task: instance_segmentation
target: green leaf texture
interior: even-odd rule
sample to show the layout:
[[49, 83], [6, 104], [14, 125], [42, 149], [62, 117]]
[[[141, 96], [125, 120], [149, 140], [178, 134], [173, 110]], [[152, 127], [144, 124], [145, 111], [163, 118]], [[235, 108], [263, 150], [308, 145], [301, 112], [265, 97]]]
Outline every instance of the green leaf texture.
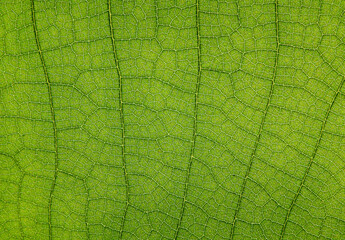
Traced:
[[0, 0], [0, 239], [64, 240], [73, 239], [238, 239], [242, 240], [257, 239], [345, 239], [345, 16], [345, 1], [337, 0], [67, 0]]

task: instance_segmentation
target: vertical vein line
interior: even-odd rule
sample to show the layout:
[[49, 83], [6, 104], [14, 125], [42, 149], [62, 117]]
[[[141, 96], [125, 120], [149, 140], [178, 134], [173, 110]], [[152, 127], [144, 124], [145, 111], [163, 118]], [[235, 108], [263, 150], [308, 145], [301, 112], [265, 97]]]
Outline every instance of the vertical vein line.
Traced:
[[232, 227], [230, 235], [230, 239], [233, 239], [234, 235], [235, 228], [238, 217], [239, 212], [242, 202], [244, 193], [249, 176], [253, 163], [259, 143], [262, 135], [263, 128], [271, 102], [271, 99], [273, 94], [274, 88], [277, 72], [278, 61], [280, 45], [279, 34], [278, 4], [278, 0], [276, 0], [275, 3], [275, 15], [276, 37], [276, 52], [275, 57], [274, 70], [272, 80], [271, 89], [270, 87], [269, 97], [265, 108], [264, 115], [262, 118], [260, 125], [259, 132], [256, 139], [253, 152], [252, 152], [248, 168], [247, 168], [241, 189], [240, 195], [237, 204], [234, 216], [232, 223]]
[[122, 82], [122, 77], [120, 69], [115, 40], [114, 31], [112, 21], [111, 4], [111, 0], [108, 0], [108, 14], [110, 33], [114, 58], [115, 63], [116, 67], [116, 71], [119, 79], [118, 85], [119, 91], [119, 105], [120, 111], [121, 133], [121, 140], [122, 138], [121, 146], [122, 162], [122, 166], [124, 174], [126, 189], [126, 203], [124, 213], [121, 224], [120, 229], [120, 234], [119, 239], [122, 239], [124, 228], [126, 216], [128, 211], [129, 203], [129, 184], [127, 170], [126, 166], [125, 151], [125, 128], [124, 124], [123, 103]]
[[54, 170], [54, 176], [49, 195], [48, 210], [48, 215], [49, 235], [49, 239], [51, 240], [52, 238], [52, 201], [55, 188], [56, 184], [58, 169], [58, 152], [57, 131], [54, 107], [51, 87], [51, 83], [49, 78], [46, 65], [44, 59], [40, 43], [38, 34], [36, 18], [35, 13], [35, 9], [34, 0], [31, 0], [31, 13], [33, 25], [33, 27], [36, 43], [44, 73], [49, 96], [50, 108], [51, 116], [53, 124], [54, 144], [55, 157]]
[[[19, 183], [19, 187], [17, 195], [17, 213], [19, 221], [19, 230], [21, 238], [21, 239], [25, 239], [24, 235], [23, 224], [23, 223], [20, 212], [21, 214], [20, 208], [21, 210], [21, 205], [22, 187], [25, 175], [25, 172], [20, 178]], [[19, 169], [21, 169], [20, 167]]]
[[198, 62], [197, 79], [194, 100], [194, 116], [193, 129], [192, 144], [191, 148], [189, 161], [185, 183], [183, 199], [179, 220], [178, 221], [176, 230], [174, 238], [176, 240], [178, 236], [181, 226], [184, 214], [186, 203], [186, 198], [188, 191], [189, 182], [191, 170], [194, 158], [196, 136], [197, 132], [198, 104], [198, 99], [200, 86], [201, 76], [201, 68], [202, 70], [201, 61], [201, 54], [200, 31], [200, 19], [199, 0], [196, 0], [196, 22], [197, 44], [197, 54]]
[[304, 174], [301, 182], [292, 202], [291, 203], [285, 218], [283, 226], [281, 231], [280, 240], [282, 240], [284, 236], [286, 231], [286, 227], [293, 208], [296, 204], [296, 202], [301, 193], [302, 188], [305, 184], [306, 179], [310, 171], [312, 165], [316, 156], [317, 152], [318, 149], [323, 136], [324, 131], [329, 115], [330, 112], [337, 98], [344, 83], [345, 79], [345, 77], [344, 76], [340, 83], [336, 92], [333, 97], [332, 101], [329, 106], [326, 113], [324, 120], [321, 127], [320, 132], [311, 157], [308, 164], [307, 168]]

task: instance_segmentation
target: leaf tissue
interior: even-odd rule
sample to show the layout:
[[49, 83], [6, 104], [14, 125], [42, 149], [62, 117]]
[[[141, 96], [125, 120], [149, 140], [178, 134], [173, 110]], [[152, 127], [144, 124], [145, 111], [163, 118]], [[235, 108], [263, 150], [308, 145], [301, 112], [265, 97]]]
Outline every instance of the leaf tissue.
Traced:
[[0, 239], [64, 240], [103, 239], [181, 239], [280, 240], [345, 239], [345, 11], [345, 1], [336, 0], [21, 0], [0, 0]]

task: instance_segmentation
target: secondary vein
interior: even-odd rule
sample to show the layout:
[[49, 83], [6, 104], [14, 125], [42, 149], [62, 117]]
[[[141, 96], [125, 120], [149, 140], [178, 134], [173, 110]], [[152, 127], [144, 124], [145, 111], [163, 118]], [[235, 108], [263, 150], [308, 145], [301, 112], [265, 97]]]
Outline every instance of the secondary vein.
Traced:
[[259, 132], [255, 141], [254, 149], [251, 155], [248, 168], [247, 168], [244, 179], [242, 184], [241, 189], [240, 195], [237, 204], [234, 216], [232, 223], [232, 227], [230, 235], [230, 239], [233, 239], [234, 235], [235, 228], [239, 212], [241, 206], [244, 193], [249, 176], [253, 163], [259, 143], [262, 135], [263, 125], [264, 125], [271, 102], [271, 99], [273, 94], [274, 88], [277, 72], [278, 61], [280, 45], [279, 37], [278, 8], [278, 0], [276, 0], [275, 3], [275, 14], [276, 36], [276, 54], [275, 58], [274, 69], [271, 86], [267, 103], [266, 104], [265, 110], [260, 125]]
[[109, 23], [110, 33], [112, 44], [114, 59], [116, 67], [116, 71], [119, 79], [118, 85], [119, 91], [119, 105], [120, 111], [121, 133], [121, 148], [122, 162], [122, 166], [124, 174], [126, 189], [126, 203], [124, 213], [121, 224], [120, 229], [120, 233], [119, 239], [122, 239], [123, 235], [124, 228], [126, 216], [128, 211], [129, 203], [129, 184], [127, 170], [126, 166], [125, 151], [125, 128], [124, 124], [123, 103], [122, 82], [122, 77], [120, 69], [115, 40], [114, 31], [112, 21], [111, 4], [111, 0], [108, 0], [108, 17]]
[[316, 156], [320, 143], [322, 139], [325, 128], [329, 115], [330, 112], [336, 100], [345, 81], [345, 77], [344, 76], [340, 83], [336, 92], [333, 97], [332, 101], [329, 106], [326, 113], [324, 120], [321, 127], [320, 133], [314, 148], [312, 155], [310, 159], [306, 170], [304, 174], [301, 182], [292, 202], [291, 203], [285, 218], [280, 237], [280, 240], [282, 240], [284, 236], [286, 231], [286, 227], [293, 208], [295, 205], [297, 200], [301, 193], [301, 191], [305, 183], [307, 177], [310, 171], [312, 165]]
[[35, 14], [35, 9], [34, 0], [31, 0], [31, 8], [33, 27], [36, 43], [44, 73], [47, 87], [49, 96], [50, 109], [52, 121], [53, 122], [54, 146], [55, 156], [54, 171], [54, 175], [52, 184], [50, 189], [48, 207], [48, 215], [49, 235], [49, 239], [51, 240], [52, 238], [52, 204], [53, 194], [55, 189], [57, 177], [58, 169], [58, 152], [57, 131], [55, 115], [53, 100], [52, 96], [51, 83], [48, 74], [42, 51], [39, 39]]
[[201, 74], [201, 54], [200, 31], [200, 19], [199, 0], [196, 0], [196, 22], [197, 44], [197, 50], [198, 66], [197, 79], [195, 92], [194, 99], [194, 120], [193, 127], [192, 144], [187, 172], [185, 183], [183, 199], [180, 215], [177, 226], [174, 238], [176, 240], [180, 231], [183, 218], [185, 209], [186, 202], [186, 198], [188, 191], [189, 182], [191, 169], [192, 167], [194, 157], [195, 158], [194, 154], [195, 150], [195, 145], [197, 129], [198, 107], [198, 98], [200, 86]]

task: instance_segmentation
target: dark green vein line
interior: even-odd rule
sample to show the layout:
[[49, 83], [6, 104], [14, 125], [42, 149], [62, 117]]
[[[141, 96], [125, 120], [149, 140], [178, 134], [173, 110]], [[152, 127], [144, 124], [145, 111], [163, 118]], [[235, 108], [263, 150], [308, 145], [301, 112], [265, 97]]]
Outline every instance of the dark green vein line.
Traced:
[[22, 190], [22, 186], [25, 175], [26, 174], [22, 174], [19, 181], [19, 187], [17, 195], [17, 213], [19, 221], [19, 230], [21, 238], [21, 239], [25, 239], [24, 234], [23, 225], [23, 221], [21, 217], [20, 211], [21, 207], [21, 202]]
[[237, 12], [236, 16], [237, 18], [237, 20], [239, 24], [239, 27], [241, 25], [240, 12], [240, 8], [239, 4], [240, 6], [239, 0], [236, 0], [235, 3], [236, 8]]
[[271, 102], [271, 99], [273, 94], [276, 77], [277, 73], [277, 69], [279, 53], [280, 46], [279, 37], [279, 33], [278, 12], [278, 0], [276, 0], [275, 3], [275, 14], [276, 36], [276, 52], [272, 82], [271, 86], [267, 103], [265, 109], [264, 114], [261, 121], [260, 127], [255, 143], [253, 152], [252, 152], [248, 167], [246, 171], [244, 179], [242, 184], [241, 189], [240, 195], [238, 200], [234, 216], [232, 223], [232, 227], [230, 235], [230, 239], [233, 239], [234, 235], [235, 228], [238, 216], [239, 211], [241, 206], [243, 197], [247, 182], [253, 163], [256, 153], [262, 134], [263, 128]]
[[126, 203], [122, 220], [120, 228], [119, 237], [119, 239], [122, 239], [125, 223], [126, 216], [128, 211], [129, 203], [129, 184], [127, 170], [126, 166], [125, 151], [125, 127], [124, 123], [123, 104], [122, 82], [122, 77], [120, 69], [115, 40], [114, 31], [112, 21], [111, 4], [111, 0], [108, 0], [108, 16], [110, 32], [111, 39], [114, 58], [115, 63], [116, 67], [116, 71], [119, 79], [118, 85], [119, 91], [119, 105], [120, 109], [121, 133], [121, 137], [122, 141], [121, 143], [122, 165], [124, 173], [124, 174], [126, 189]]
[[198, 98], [200, 86], [201, 74], [201, 54], [200, 31], [200, 19], [199, 0], [196, 0], [196, 22], [197, 44], [197, 50], [198, 66], [197, 79], [194, 100], [194, 115], [193, 132], [191, 148], [189, 161], [185, 182], [183, 200], [179, 219], [177, 225], [175, 234], [174, 239], [176, 240], [180, 231], [183, 218], [186, 204], [186, 199], [188, 191], [189, 182], [192, 165], [195, 158], [194, 154], [195, 150], [195, 144], [197, 132], [198, 104]]
[[286, 231], [286, 227], [290, 216], [294, 206], [296, 205], [296, 202], [301, 193], [301, 191], [305, 183], [307, 177], [310, 171], [312, 165], [316, 156], [320, 143], [322, 139], [325, 128], [329, 115], [330, 112], [337, 98], [344, 83], [345, 79], [344, 77], [339, 85], [337, 90], [328, 108], [323, 122], [321, 127], [319, 136], [315, 145], [314, 150], [310, 159], [306, 170], [304, 174], [301, 182], [292, 202], [291, 203], [285, 218], [280, 237], [282, 240], [284, 236]]
[[54, 139], [55, 162], [54, 165], [55, 165], [53, 182], [52, 183], [49, 195], [48, 212], [49, 237], [49, 239], [52, 239], [52, 204], [53, 194], [55, 189], [57, 177], [58, 169], [58, 150], [57, 131], [54, 107], [52, 95], [51, 84], [48, 74], [46, 65], [44, 59], [38, 35], [36, 19], [35, 14], [35, 9], [34, 0], [31, 0], [31, 8], [33, 27], [36, 43], [38, 52], [39, 52], [41, 62], [44, 72], [46, 83], [48, 90], [50, 106], [51, 115], [53, 123]]
[[[85, 220], [86, 234], [86, 238], [89, 240], [90, 238], [90, 231], [89, 216], [90, 200], [90, 190], [85, 179], [82, 179], [84, 188], [85, 188], [87, 201], [85, 205]], [[93, 167], [92, 168], [93, 170]]]

